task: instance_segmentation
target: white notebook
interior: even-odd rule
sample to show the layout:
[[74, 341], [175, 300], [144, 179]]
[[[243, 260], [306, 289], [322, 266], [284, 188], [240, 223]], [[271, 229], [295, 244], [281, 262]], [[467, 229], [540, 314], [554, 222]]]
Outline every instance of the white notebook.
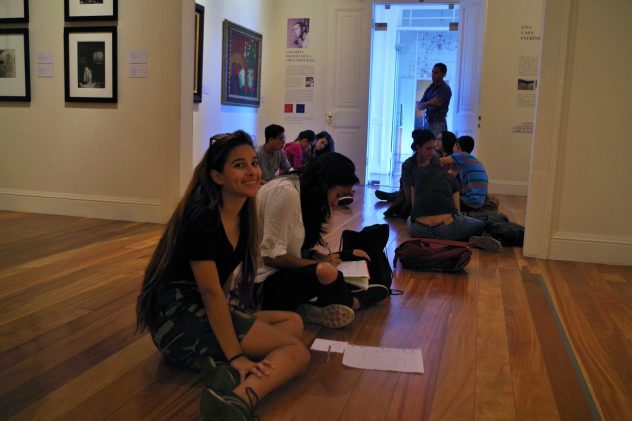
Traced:
[[368, 289], [369, 285], [370, 274], [369, 274], [367, 262], [363, 260], [357, 261], [347, 261], [343, 262], [338, 265], [337, 269], [343, 273], [346, 282], [353, 285], [364, 289]]

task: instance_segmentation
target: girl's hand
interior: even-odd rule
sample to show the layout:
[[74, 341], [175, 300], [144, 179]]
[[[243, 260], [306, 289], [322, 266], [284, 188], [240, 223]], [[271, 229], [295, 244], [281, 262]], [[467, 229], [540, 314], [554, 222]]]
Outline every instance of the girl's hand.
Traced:
[[243, 356], [233, 361], [229, 364], [238, 371], [240, 375], [241, 382], [243, 382], [247, 376], [251, 374], [257, 376], [255, 377], [262, 378], [270, 374], [270, 369], [274, 368], [272, 364], [269, 360], [265, 359], [259, 362], [255, 362], [251, 360], [245, 356]]
[[367, 261], [371, 261], [370, 257], [369, 256], [364, 250], [358, 249], [353, 249], [352, 252], [353, 255], [367, 260]]
[[339, 255], [337, 254], [329, 254], [324, 257], [321, 261], [326, 262], [331, 264], [332, 266], [337, 267], [342, 261]]

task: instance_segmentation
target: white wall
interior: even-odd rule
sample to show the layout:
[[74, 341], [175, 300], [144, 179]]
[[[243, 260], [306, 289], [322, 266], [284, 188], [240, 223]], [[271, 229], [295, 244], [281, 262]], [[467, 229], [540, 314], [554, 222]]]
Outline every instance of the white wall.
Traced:
[[476, 154], [484, 164], [490, 178], [490, 192], [500, 194], [526, 195], [528, 183], [533, 135], [529, 133], [513, 133], [513, 127], [524, 122], [534, 122], [535, 107], [516, 107], [516, 95], [532, 93], [516, 90], [520, 57], [535, 57], [539, 55], [541, 42], [536, 40], [521, 40], [522, 25], [529, 25], [537, 36], [541, 36], [541, 26], [544, 0], [523, 0], [519, 1], [487, 0], [486, 26], [482, 67], [480, 109], [481, 121], [477, 143]]
[[[264, 75], [266, 82], [265, 108], [262, 113], [259, 130], [261, 134], [260, 142], [264, 142], [263, 135], [263, 129], [269, 124], [274, 123], [281, 124], [285, 129], [288, 140], [294, 139], [301, 130], [311, 129], [317, 133], [326, 129], [325, 121], [328, 53], [327, 49], [328, 41], [329, 7], [332, 0], [309, 1], [305, 0], [275, 0], [275, 12], [270, 18], [274, 31], [270, 34], [268, 54], [268, 65], [265, 70], [270, 76]], [[315, 88], [313, 105], [311, 104], [313, 120], [302, 124], [286, 122], [284, 112], [285, 74], [286, 31], [288, 18], [310, 18], [309, 53], [314, 58], [315, 72]]]
[[[30, 103], [0, 102], [0, 126], [4, 128], [0, 141], [0, 209], [132, 220], [163, 221], [179, 193], [177, 183], [180, 174], [179, 157], [181, 104], [180, 100], [181, 66], [181, 5], [193, 0], [155, 2], [151, 0], [119, 1], [118, 40], [118, 104], [64, 103], [64, 57], [63, 34], [64, 26], [82, 26], [82, 23], [64, 24], [63, 2], [44, 0], [30, 0], [30, 50], [32, 99]], [[148, 54], [148, 78], [128, 78], [127, 58], [131, 50], [146, 50]], [[35, 69], [36, 57], [39, 52], [52, 52], [54, 56], [54, 78], [38, 78]]]
[[616, 264], [632, 264], [632, 197], [632, 167], [629, 155], [629, 104], [632, 99], [632, 87], [628, 79], [632, 69], [632, 61], [628, 52], [632, 31], [628, 21], [632, 13], [632, 3], [625, 0], [614, 0], [605, 7], [598, 3], [570, 0], [547, 0], [546, 4], [540, 86], [526, 223], [525, 254], [539, 257]]
[[[241, 129], [254, 136], [258, 142], [263, 141], [263, 127], [268, 124], [259, 123], [263, 109], [267, 108], [267, 99], [273, 94], [269, 88], [269, 81], [274, 78], [270, 69], [273, 52], [272, 35], [274, 28], [268, 15], [273, 11], [268, 0], [197, 0], [198, 4], [205, 6], [204, 48], [204, 60], [202, 102], [193, 106], [193, 142], [194, 146], [193, 161], [197, 164], [208, 146], [209, 138], [217, 133], [230, 132]], [[262, 67], [261, 108], [221, 105], [222, 45], [222, 25], [225, 19], [262, 34]]]

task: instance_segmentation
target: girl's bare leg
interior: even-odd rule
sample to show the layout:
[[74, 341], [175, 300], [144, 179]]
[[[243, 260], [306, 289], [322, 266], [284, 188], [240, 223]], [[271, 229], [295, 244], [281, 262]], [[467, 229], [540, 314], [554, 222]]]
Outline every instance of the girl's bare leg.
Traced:
[[[242, 349], [247, 356], [263, 357], [271, 363], [272, 367], [267, 376], [259, 377], [253, 375], [249, 376], [233, 391], [245, 401], [250, 402], [245, 388], [251, 388], [260, 399], [295, 377], [307, 368], [310, 357], [309, 352], [303, 343], [294, 336], [266, 323], [262, 320], [257, 320], [248, 333], [241, 341]], [[278, 315], [265, 315], [259, 319], [270, 317], [276, 321]], [[279, 323], [287, 327], [291, 323], [279, 321]]]

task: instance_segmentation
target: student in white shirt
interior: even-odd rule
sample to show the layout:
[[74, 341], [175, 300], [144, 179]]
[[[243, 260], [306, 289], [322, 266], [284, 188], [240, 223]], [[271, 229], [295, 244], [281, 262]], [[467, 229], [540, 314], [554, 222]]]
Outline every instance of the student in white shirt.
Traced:
[[337, 152], [324, 155], [298, 173], [276, 178], [264, 185], [257, 195], [257, 210], [260, 245], [260, 258], [255, 282], [262, 282], [262, 308], [267, 309], [298, 311], [306, 322], [314, 323], [333, 328], [346, 326], [354, 320], [354, 308], [359, 308], [359, 302], [350, 292], [341, 273], [336, 268], [341, 261], [337, 255], [316, 253], [313, 248], [318, 245], [325, 245], [322, 237], [323, 225], [330, 217], [332, 208], [338, 205], [338, 198], [351, 195], [352, 186], [359, 182], [352, 161]]

